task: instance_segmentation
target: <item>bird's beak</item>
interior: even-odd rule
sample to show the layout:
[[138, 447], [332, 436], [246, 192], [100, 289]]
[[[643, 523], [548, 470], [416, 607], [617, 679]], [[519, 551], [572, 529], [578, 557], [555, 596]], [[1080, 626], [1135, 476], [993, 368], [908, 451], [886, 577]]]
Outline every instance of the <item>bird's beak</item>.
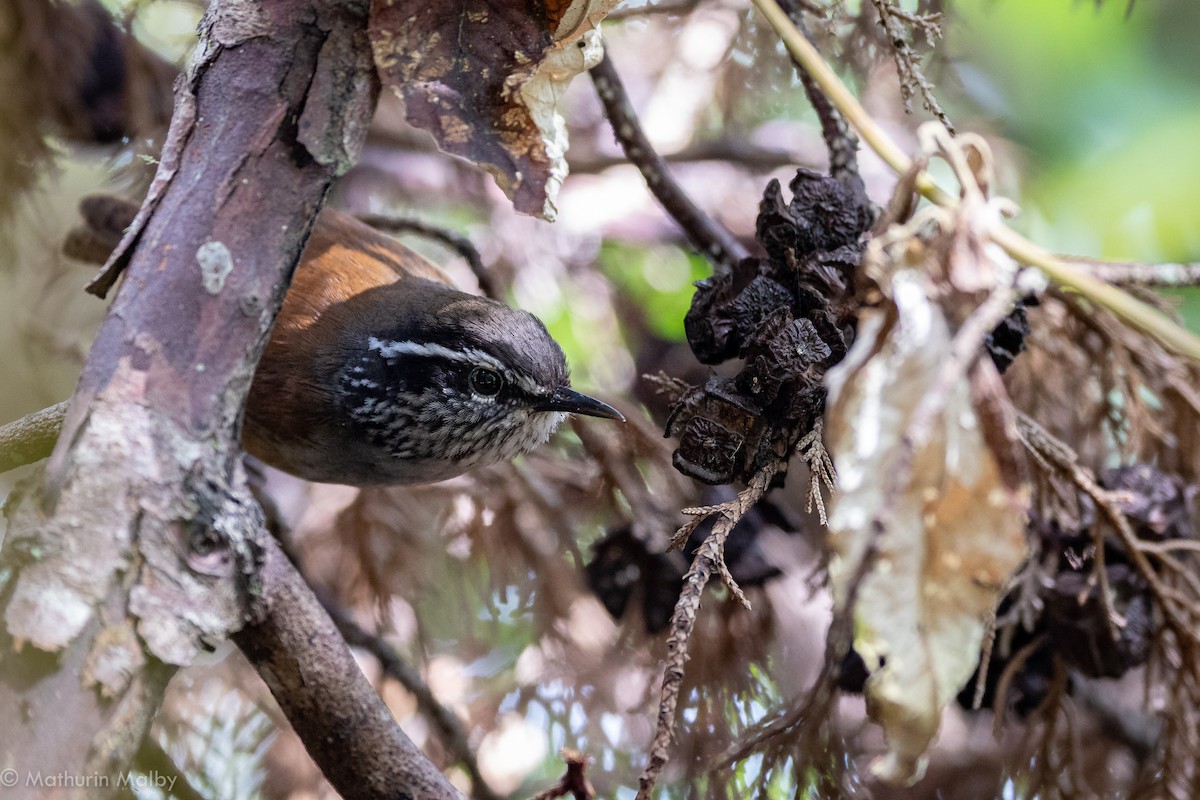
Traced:
[[554, 411], [578, 414], [616, 420], [624, 422], [625, 418], [618, 410], [600, 401], [566, 387], [560, 387], [551, 396], [534, 408], [538, 411]]

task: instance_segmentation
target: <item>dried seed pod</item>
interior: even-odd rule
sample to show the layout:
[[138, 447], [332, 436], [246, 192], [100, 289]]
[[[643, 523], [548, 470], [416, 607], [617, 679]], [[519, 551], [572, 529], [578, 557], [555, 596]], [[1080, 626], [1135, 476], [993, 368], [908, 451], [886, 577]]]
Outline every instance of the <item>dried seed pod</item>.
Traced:
[[731, 274], [699, 282], [691, 308], [685, 317], [685, 332], [693, 352], [703, 364], [717, 364], [736, 356], [741, 348], [742, 343], [774, 309], [791, 307], [794, 295], [783, 285], [765, 276], [759, 275], [753, 278], [739, 290], [735, 290], [736, 276]]
[[1030, 333], [1027, 311], [1027, 306], [1037, 304], [1036, 298], [1031, 297], [1019, 301], [1008, 316], [987, 336], [984, 343], [985, 349], [999, 371], [1003, 374], [1018, 355], [1026, 349], [1025, 339]]
[[[795, 196], [785, 204], [778, 181], [768, 183], [760, 209], [756, 232], [768, 258], [743, 260], [732, 272], [700, 282], [684, 324], [690, 346], [701, 363], [716, 364], [738, 356], [745, 363], [733, 379], [710, 379], [704, 387], [692, 387], [674, 404], [666, 433], [680, 438], [673, 462], [681, 472], [707, 483], [745, 481], [764, 465], [787, 461], [799, 439], [812, 428], [824, 405], [823, 372], [846, 354], [853, 325], [852, 278], [863, 256], [863, 236], [870, 222], [869, 204], [861, 191], [802, 169], [790, 186]], [[786, 466], [779, 470], [777, 482], [786, 474]]]
[[1189, 491], [1178, 476], [1166, 474], [1151, 464], [1139, 464], [1107, 470], [1099, 482], [1105, 488], [1124, 493], [1119, 503], [1123, 512], [1130, 520], [1138, 537], [1153, 541], [1161, 541], [1167, 539], [1186, 539], [1194, 537], [1194, 527], [1190, 510], [1190, 500], [1195, 490]]

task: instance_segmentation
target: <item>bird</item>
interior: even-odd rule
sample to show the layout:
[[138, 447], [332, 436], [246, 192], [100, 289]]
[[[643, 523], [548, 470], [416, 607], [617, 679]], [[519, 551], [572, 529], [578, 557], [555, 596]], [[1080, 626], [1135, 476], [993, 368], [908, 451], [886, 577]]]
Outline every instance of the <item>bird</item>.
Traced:
[[[254, 376], [245, 407], [242, 448], [262, 462], [308, 481], [363, 486], [433, 483], [454, 477], [472, 469], [508, 460], [542, 445], [570, 413], [624, 421], [618, 409], [572, 389], [564, 352], [536, 316], [498, 301], [460, 291], [435, 263], [349, 215], [327, 207], [319, 213]], [[110, 230], [137, 211], [131, 203], [121, 214], [89, 197], [82, 206], [84, 218]]]

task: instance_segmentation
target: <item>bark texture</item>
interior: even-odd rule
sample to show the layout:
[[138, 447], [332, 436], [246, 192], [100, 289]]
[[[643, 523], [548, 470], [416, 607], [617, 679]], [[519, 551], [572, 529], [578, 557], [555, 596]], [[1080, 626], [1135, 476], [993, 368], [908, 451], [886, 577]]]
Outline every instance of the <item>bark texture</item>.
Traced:
[[[279, 602], [264, 596], [282, 584], [260, 510], [247, 489], [238, 441], [243, 400], [311, 224], [332, 180], [355, 160], [373, 110], [377, 88], [366, 34], [366, 0], [221, 0], [210, 7], [190, 69], [177, 88], [174, 116], [150, 195], [110, 263], [109, 276], [123, 267], [125, 277], [87, 361], [52, 459], [9, 499], [7, 533], [0, 551], [0, 607], [5, 619], [0, 651], [0, 766], [18, 770], [17, 797], [44, 791], [24, 784], [29, 773], [118, 774], [127, 769], [175, 668], [248, 624], [270, 635]], [[339, 637], [313, 632], [317, 653], [342, 669], [321, 678], [356, 685], [359, 717], [329, 716], [331, 743], [355, 737], [355, 724], [414, 754], [377, 697], [360, 694], [364, 682]], [[359, 792], [346, 768], [330, 776], [347, 796], [405, 796], [412, 770], [381, 773], [391, 790]], [[270, 637], [252, 653], [270, 659], [275, 691], [293, 690], [286, 655], [272, 649]], [[313, 753], [322, 767], [348, 757], [332, 744]], [[452, 796], [445, 782], [431, 790], [423, 775], [418, 796]], [[298, 665], [311, 656], [302, 640], [292, 640]], [[296, 606], [301, 584], [293, 586], [287, 602]], [[362, 773], [376, 768], [367, 762], [353, 764]], [[80, 795], [103, 794], [89, 786]]]
[[266, 560], [261, 573], [267, 610], [262, 620], [247, 626], [233, 638], [256, 666], [298, 735], [321, 767], [327, 779], [347, 797], [433, 800], [463, 797], [405, 735], [362, 673], [331, 618], [273, 540], [266, 548]]

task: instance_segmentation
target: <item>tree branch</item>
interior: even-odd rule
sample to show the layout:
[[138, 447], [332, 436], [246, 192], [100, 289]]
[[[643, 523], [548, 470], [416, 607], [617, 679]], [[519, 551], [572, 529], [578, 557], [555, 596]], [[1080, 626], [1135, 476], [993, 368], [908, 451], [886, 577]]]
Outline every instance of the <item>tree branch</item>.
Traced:
[[443, 798], [456, 800], [462, 796], [404, 734], [360, 669], [332, 619], [277, 544], [272, 541], [265, 547], [265, 562], [260, 572], [264, 599], [261, 618], [247, 625], [232, 637], [272, 691], [286, 717], [327, 779], [344, 797], [383, 798], [409, 797], [436, 800]]
[[[49, 462], [16, 491], [5, 509], [9, 522], [0, 557], [7, 579], [1, 602], [5, 621], [0, 649], [0, 760], [28, 771], [113, 774], [125, 771], [144, 737], [170, 675], [203, 649], [230, 636], [263, 599], [257, 568], [265, 551], [261, 512], [247, 490], [238, 438], [241, 410], [255, 367], [313, 219], [333, 179], [354, 161], [374, 105], [376, 86], [366, 30], [366, 0], [219, 0], [209, 5], [189, 73], [178, 85], [174, 117], [148, 199], [114, 256], [113, 265], [128, 264], [126, 278], [97, 336]], [[359, 762], [356, 768], [370, 774], [375, 765]]]
[[732, 234], [695, 205], [671, 175], [664, 160], [653, 148], [640, 125], [619, 76], [606, 51], [604, 59], [589, 71], [617, 140], [628, 158], [643, 173], [649, 188], [667, 212], [681, 227], [694, 247], [707, 257], [719, 271], [726, 271], [748, 256], [748, 252]]
[[68, 404], [64, 401], [26, 416], [0, 427], [0, 473], [38, 461], [49, 456], [57, 442]]
[[466, 732], [457, 716], [448, 708], [437, 700], [432, 691], [416, 670], [399, 656], [396, 650], [380, 637], [361, 628], [340, 609], [327, 602], [323, 602], [324, 607], [349, 645], [367, 650], [378, 660], [386, 675], [401, 684], [416, 700], [421, 713], [434, 724], [444, 745], [465, 768], [472, 781], [472, 795], [475, 800], [499, 800], [500, 796], [491, 787], [484, 778], [468, 742]]

